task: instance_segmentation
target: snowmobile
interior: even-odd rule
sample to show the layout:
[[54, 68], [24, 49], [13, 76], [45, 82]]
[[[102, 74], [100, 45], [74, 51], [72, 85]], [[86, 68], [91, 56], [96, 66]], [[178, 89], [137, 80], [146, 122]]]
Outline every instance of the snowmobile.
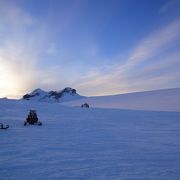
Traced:
[[24, 121], [24, 126], [26, 126], [28, 124], [32, 125], [36, 125], [41, 126], [42, 124], [42, 122], [38, 121], [38, 119], [37, 115], [36, 110], [30, 110], [27, 118], [26, 119], [25, 123]]
[[89, 108], [90, 107], [88, 103], [85, 103], [80, 106], [83, 108]]
[[9, 127], [9, 125], [5, 125], [2, 123], [0, 123], [0, 129], [8, 129]]

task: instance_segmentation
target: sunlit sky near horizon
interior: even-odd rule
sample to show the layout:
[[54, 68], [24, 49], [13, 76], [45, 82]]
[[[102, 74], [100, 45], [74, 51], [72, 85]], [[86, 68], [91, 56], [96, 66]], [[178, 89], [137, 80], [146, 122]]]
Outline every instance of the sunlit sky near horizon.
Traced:
[[180, 0], [0, 0], [0, 97], [18, 98], [36, 88], [41, 88], [45, 90], [60, 90], [66, 87], [71, 87], [77, 89], [78, 93], [89, 96], [115, 94], [138, 91], [167, 88], [180, 87]]

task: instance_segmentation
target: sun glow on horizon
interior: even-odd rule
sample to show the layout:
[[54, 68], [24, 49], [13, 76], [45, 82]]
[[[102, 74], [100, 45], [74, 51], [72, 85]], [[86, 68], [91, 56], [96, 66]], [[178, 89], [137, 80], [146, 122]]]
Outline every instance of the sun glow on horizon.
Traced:
[[12, 70], [6, 65], [1, 62], [0, 71], [0, 83], [1, 87], [0, 88], [0, 97], [7, 97], [8, 95], [8, 98], [15, 98], [19, 96], [19, 89], [20, 83], [19, 85], [19, 80], [16, 74], [14, 74]]

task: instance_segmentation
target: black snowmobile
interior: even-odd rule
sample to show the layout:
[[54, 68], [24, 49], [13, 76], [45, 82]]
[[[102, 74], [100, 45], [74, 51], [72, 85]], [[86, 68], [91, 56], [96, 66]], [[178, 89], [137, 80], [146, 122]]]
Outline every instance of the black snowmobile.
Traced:
[[0, 123], [0, 129], [8, 129], [9, 127], [9, 125], [5, 125], [2, 123]]
[[38, 121], [38, 119], [37, 114], [35, 110], [30, 110], [30, 111], [27, 118], [26, 119], [25, 123], [24, 121], [24, 126], [26, 126], [28, 124], [32, 125], [36, 125], [41, 126], [42, 124], [42, 122]]

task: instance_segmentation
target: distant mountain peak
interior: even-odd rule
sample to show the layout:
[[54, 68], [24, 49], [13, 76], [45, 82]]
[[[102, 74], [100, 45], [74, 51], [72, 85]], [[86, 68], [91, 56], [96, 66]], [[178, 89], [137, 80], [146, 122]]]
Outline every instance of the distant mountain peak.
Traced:
[[45, 91], [39, 88], [38, 88], [33, 91], [34, 92], [45, 92]]
[[60, 92], [63, 93], [71, 93], [69, 94], [73, 95], [77, 94], [75, 89], [69, 88], [71, 87], [67, 87], [65, 88]]
[[51, 91], [47, 92], [39, 88], [36, 89], [31, 92], [32, 93], [26, 94], [22, 97], [24, 98], [22, 99], [26, 100], [40, 101], [47, 102], [61, 102], [73, 100], [81, 98], [83, 98], [83, 96], [78, 95], [75, 89], [68, 87], [67, 87], [62, 90], [58, 91]]
[[38, 88], [34, 90], [29, 94], [40, 94], [45, 93], [47, 92], [39, 88]]

